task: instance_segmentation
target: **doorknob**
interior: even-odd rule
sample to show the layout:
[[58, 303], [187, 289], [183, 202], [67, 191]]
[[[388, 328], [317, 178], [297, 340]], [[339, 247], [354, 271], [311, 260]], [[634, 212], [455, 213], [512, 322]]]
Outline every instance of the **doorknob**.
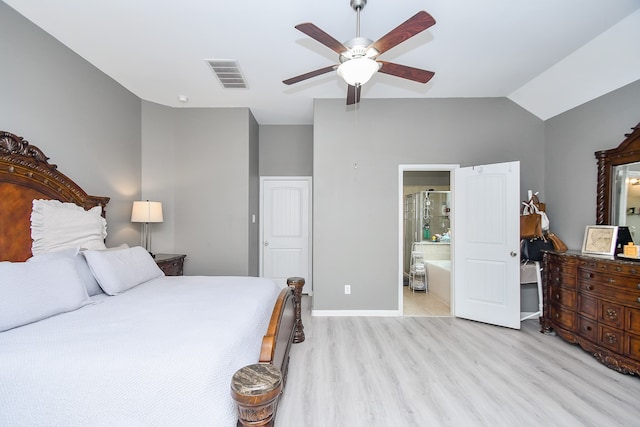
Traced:
[[517, 253], [513, 251], [511, 251], [510, 254], [511, 257], [516, 257], [517, 255]]
[[270, 242], [269, 241], [265, 241], [264, 244], [264, 246], [269, 246]]

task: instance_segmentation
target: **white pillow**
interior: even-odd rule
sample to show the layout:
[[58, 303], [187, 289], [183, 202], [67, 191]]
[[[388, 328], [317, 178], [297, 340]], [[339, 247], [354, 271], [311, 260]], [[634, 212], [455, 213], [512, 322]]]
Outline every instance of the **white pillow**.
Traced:
[[67, 248], [106, 249], [104, 242], [107, 235], [106, 228], [106, 221], [101, 215], [103, 209], [99, 206], [87, 210], [72, 203], [63, 203], [57, 200], [47, 200], [35, 199], [32, 203], [31, 224], [32, 254], [37, 255], [48, 252]]
[[87, 250], [82, 252], [86, 258], [91, 270], [104, 292], [110, 295], [116, 295], [147, 281], [164, 276], [164, 274], [149, 253], [143, 247], [138, 246], [120, 250], [104, 251]]
[[56, 261], [64, 259], [68, 259], [72, 260], [82, 283], [85, 287], [89, 296], [93, 296], [103, 292], [90, 270], [86, 260], [79, 252], [78, 248], [69, 248], [63, 250], [36, 255], [28, 259], [27, 262]]
[[43, 260], [39, 262], [6, 262], [0, 263], [0, 332], [53, 316], [58, 314], [75, 310], [91, 302], [75, 268], [74, 261], [68, 258], [53, 260]]
[[[28, 259], [27, 262], [37, 262], [45, 260], [52, 260], [69, 259], [73, 260], [78, 274], [82, 282], [86, 289], [89, 296], [92, 296], [103, 293], [103, 292], [88, 265], [86, 259], [77, 248], [69, 248], [58, 251], [46, 253], [34, 256]], [[128, 244], [123, 244], [115, 248], [109, 248], [104, 250], [114, 250], [128, 248]]]

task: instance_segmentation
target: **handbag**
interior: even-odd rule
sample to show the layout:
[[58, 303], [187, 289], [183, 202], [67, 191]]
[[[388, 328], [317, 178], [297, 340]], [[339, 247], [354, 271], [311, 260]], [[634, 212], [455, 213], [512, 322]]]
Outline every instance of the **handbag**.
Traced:
[[543, 236], [542, 227], [542, 220], [540, 215], [533, 214], [520, 215], [520, 238], [523, 239], [541, 237]]
[[[522, 202], [523, 207], [521, 213], [523, 216], [527, 216], [531, 215], [540, 217], [540, 224], [541, 232], [538, 233], [532, 236], [527, 234], [528, 235], [522, 235], [522, 218], [521, 221], [521, 238], [532, 237], [542, 237], [544, 233], [548, 232], [549, 228], [549, 220], [545, 212], [540, 208], [547, 208], [544, 204], [540, 203], [536, 195], [533, 195], [530, 200], [526, 202]], [[523, 220], [526, 221], [534, 221], [532, 220]]]
[[546, 212], [546, 204], [539, 201], [539, 199], [537, 195], [539, 193], [534, 193], [529, 201], [529, 203], [534, 205], [538, 210], [542, 212]]
[[542, 261], [543, 255], [543, 251], [548, 250], [553, 250], [554, 248], [552, 241], [543, 237], [539, 238], [529, 239], [521, 239], [521, 260]]
[[549, 240], [552, 242], [554, 250], [560, 252], [565, 252], [569, 249], [566, 245], [558, 236], [551, 232], [549, 232], [548, 235]]

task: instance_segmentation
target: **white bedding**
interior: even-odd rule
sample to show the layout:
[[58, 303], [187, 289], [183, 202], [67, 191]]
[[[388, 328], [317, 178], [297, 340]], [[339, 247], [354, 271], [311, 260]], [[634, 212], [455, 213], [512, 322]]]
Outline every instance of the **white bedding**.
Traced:
[[239, 277], [205, 277], [184, 276], [157, 278], [116, 296], [99, 295], [95, 304], [31, 324], [0, 333], [0, 426], [236, 426], [236, 407], [230, 396], [230, 381], [234, 372], [241, 367], [258, 361], [261, 345], [280, 286], [268, 279]]

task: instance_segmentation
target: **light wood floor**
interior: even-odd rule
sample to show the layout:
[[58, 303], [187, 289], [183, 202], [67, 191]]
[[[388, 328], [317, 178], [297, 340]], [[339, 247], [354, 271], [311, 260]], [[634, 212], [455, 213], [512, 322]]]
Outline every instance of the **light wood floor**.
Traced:
[[434, 295], [434, 294], [422, 291], [411, 291], [408, 286], [403, 286], [403, 314], [406, 316], [450, 316], [450, 306]]
[[617, 373], [603, 366], [587, 353], [557, 337], [540, 334], [537, 320], [524, 321], [522, 330], [513, 330], [450, 317], [399, 317], [395, 318], [335, 317], [310, 317], [309, 297], [303, 297], [303, 310], [306, 341], [292, 346], [288, 383], [279, 405], [276, 427], [332, 427], [485, 426], [563, 426], [640, 426], [640, 378]]

